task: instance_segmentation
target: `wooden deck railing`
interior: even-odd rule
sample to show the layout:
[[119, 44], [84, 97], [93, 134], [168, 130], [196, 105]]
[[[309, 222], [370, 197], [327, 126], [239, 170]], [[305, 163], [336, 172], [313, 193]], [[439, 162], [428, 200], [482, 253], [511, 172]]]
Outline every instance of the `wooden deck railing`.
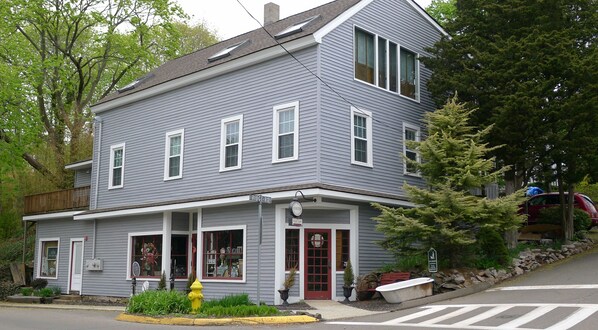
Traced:
[[89, 207], [90, 186], [83, 187], [33, 195], [25, 196], [24, 203], [24, 215], [41, 214], [51, 212], [85, 209]]

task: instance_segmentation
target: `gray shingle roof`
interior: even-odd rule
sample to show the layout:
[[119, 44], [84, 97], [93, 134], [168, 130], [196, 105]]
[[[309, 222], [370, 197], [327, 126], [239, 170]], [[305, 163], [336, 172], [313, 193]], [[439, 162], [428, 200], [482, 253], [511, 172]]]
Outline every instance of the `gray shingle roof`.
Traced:
[[[272, 47], [278, 47], [277, 43], [261, 28], [257, 29], [172, 60], [165, 63], [148, 74], [147, 78], [138, 83], [134, 88], [119, 92], [115, 92], [100, 100], [96, 105], [100, 104], [156, 86], [206, 69], [211, 68]], [[361, 0], [337, 0], [283, 19], [268, 25], [264, 27], [273, 36], [293, 25], [315, 16], [319, 16], [305, 27], [302, 32], [297, 33], [278, 39], [281, 44], [298, 39], [314, 33], [359, 2]], [[224, 49], [248, 40], [249, 41], [233, 51], [229, 56], [213, 61], [207, 61], [213, 55]]]

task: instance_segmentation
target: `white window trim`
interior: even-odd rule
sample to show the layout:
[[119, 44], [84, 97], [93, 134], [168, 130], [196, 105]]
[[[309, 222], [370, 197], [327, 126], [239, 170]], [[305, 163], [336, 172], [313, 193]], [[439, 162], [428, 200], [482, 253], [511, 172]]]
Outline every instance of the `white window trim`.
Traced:
[[[238, 115], [236, 116], [228, 117], [221, 120], [221, 133], [220, 168], [220, 172], [242, 169], [242, 157], [243, 135], [243, 115]], [[235, 121], [239, 121], [238, 154], [238, 162], [236, 166], [226, 167], [226, 125]]]
[[415, 150], [409, 149], [406, 147], [405, 132], [407, 129], [412, 130], [416, 132], [416, 140], [414, 141], [421, 142], [421, 131], [419, 126], [404, 122], [403, 125], [402, 135], [403, 143], [403, 151], [402, 155], [403, 159], [403, 173], [406, 175], [419, 177], [421, 176], [419, 172], [415, 172], [415, 173], [407, 171], [407, 164], [405, 158], [407, 158], [406, 153], [408, 150], [416, 153], [416, 159], [418, 163], [421, 163], [420, 153]]
[[[198, 277], [202, 282], [235, 283], [246, 283], [247, 259], [247, 234], [246, 225], [240, 225], [236, 226], [228, 226], [206, 227], [199, 228], [198, 235], [198, 244], [202, 244], [197, 247], [198, 255], [198, 263], [202, 266], [199, 268], [202, 272], [198, 273]], [[203, 245], [204, 244], [203, 240], [204, 232], [226, 231], [227, 230], [243, 230], [243, 273], [242, 279], [234, 280], [212, 279], [208, 278], [204, 278], [203, 273], [203, 260], [204, 256]], [[199, 236], [201, 236], [201, 243], [199, 237]]]
[[[179, 130], [171, 131], [166, 133], [165, 140], [165, 147], [164, 168], [164, 181], [178, 179], [182, 178], [183, 168], [184, 141], [184, 128]], [[177, 136], [180, 135], [181, 139], [180, 154], [179, 175], [175, 176], [169, 176], [169, 161], [171, 156], [170, 153], [170, 148], [171, 138]]]
[[[374, 82], [370, 83], [366, 81], [356, 78], [355, 64], [353, 64], [353, 79], [358, 82], [389, 92], [411, 101], [419, 103], [420, 101], [420, 54], [406, 47], [403, 47], [401, 44], [386, 37], [379, 35], [357, 25], [353, 25], [353, 63], [356, 56], [355, 39], [355, 34], [356, 28], [374, 36], [374, 49], [375, 53], [374, 57], [375, 61], [374, 66]], [[416, 62], [416, 82], [415, 80], [416, 87], [415, 98], [408, 97], [401, 94], [400, 85], [400, 58], [401, 60], [400, 51], [401, 47], [415, 54], [417, 59]], [[378, 38], [382, 38], [386, 40], [387, 49], [386, 60], [387, 58], [386, 75], [386, 88], [379, 87], [378, 81]], [[391, 42], [397, 45], [397, 76], [398, 81], [397, 92], [390, 90], [390, 42]]]
[[[132, 280], [131, 273], [131, 268], [133, 261], [131, 260], [132, 254], [131, 256], [132, 248], [132, 238], [135, 237], [140, 236], [161, 235], [165, 236], [163, 231], [151, 231], [147, 232], [136, 232], [128, 233], [127, 252], [127, 265], [126, 280]], [[158, 281], [161, 279], [157, 278], [139, 276], [137, 279], [143, 279], [149, 281]], [[160, 251], [160, 255], [162, 255], [162, 251]]]
[[[272, 163], [278, 163], [297, 160], [299, 148], [298, 149], [299, 139], [299, 100], [294, 102], [278, 105], [273, 107], [273, 130], [272, 159]], [[278, 158], [278, 154], [279, 118], [279, 111], [288, 109], [289, 108], [294, 108], [294, 147], [293, 156], [285, 158]]]
[[[110, 157], [109, 176], [108, 189], [114, 189], [123, 188], [124, 186], [125, 163], [125, 143], [119, 143], [121, 144], [111, 145], [110, 148]], [[121, 181], [120, 185], [113, 185], [113, 181], [114, 159], [114, 151], [122, 148], [122, 154], [121, 177]]]
[[[36, 278], [49, 279], [58, 279], [60, 262], [60, 237], [54, 237], [52, 238], [47, 238], [39, 239], [38, 246], [38, 257], [37, 255], [38, 261], [36, 267], [37, 268], [36, 273]], [[43, 259], [43, 253], [44, 255], [43, 246], [43, 242], [53, 242], [56, 241], [57, 243], [56, 267], [56, 276], [53, 277], [49, 276], [41, 276], [41, 270]]]
[[[351, 164], [370, 167], [373, 167], [373, 144], [372, 121], [372, 113], [368, 111], [351, 107], [351, 126], [350, 124], [351, 132]], [[366, 118], [366, 129], [367, 149], [367, 162], [360, 162], [355, 159], [355, 149], [354, 118], [355, 115], [361, 116]]]

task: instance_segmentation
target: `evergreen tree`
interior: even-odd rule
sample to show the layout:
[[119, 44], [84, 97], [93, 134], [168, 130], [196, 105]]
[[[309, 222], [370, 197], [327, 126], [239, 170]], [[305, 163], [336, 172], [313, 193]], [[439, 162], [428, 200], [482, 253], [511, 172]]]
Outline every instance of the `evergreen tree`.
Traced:
[[[593, 151], [598, 142], [598, 52], [596, 40], [598, 36], [598, 0], [458, 0], [455, 19], [447, 23], [446, 28], [451, 35], [438, 42], [430, 51], [431, 57], [421, 59], [434, 72], [427, 86], [439, 104], [456, 91], [469, 108], [479, 108], [472, 116], [472, 124], [481, 127], [495, 125], [486, 138], [493, 145], [505, 145], [493, 152], [500, 164], [511, 165], [506, 175], [508, 193], [526, 184], [531, 176], [542, 176], [546, 182], [560, 181], [562, 191], [572, 191], [576, 183], [596, 168], [596, 157]], [[571, 236], [572, 220], [570, 215], [565, 223], [567, 237]]]
[[441, 109], [426, 115], [426, 121], [428, 136], [424, 141], [411, 143], [410, 148], [416, 148], [421, 155], [422, 163], [405, 160], [416, 167], [428, 184], [427, 189], [406, 184], [405, 189], [409, 198], [416, 206], [412, 208], [393, 208], [377, 204], [372, 204], [383, 213], [374, 219], [378, 222], [377, 229], [385, 234], [385, 238], [380, 245], [399, 256], [425, 253], [432, 246], [448, 258], [454, 267], [467, 262], [476, 241], [476, 233], [483, 227], [500, 232], [518, 227], [523, 219], [517, 215], [518, 205], [522, 202], [523, 193], [515, 194], [493, 200], [472, 195], [471, 190], [495, 181], [508, 168], [494, 169], [494, 158], [486, 158], [487, 154], [494, 149], [481, 142], [490, 131], [491, 127], [478, 131], [467, 123], [472, 112], [452, 99]]

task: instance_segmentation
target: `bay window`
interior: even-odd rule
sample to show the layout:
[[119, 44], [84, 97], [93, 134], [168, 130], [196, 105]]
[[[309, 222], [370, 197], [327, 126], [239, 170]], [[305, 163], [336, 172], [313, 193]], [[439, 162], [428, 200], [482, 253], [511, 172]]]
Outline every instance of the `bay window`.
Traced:
[[355, 28], [354, 35], [354, 65], [355, 79], [360, 80], [406, 97], [417, 100], [419, 91], [418, 86], [419, 67], [416, 53], [410, 51], [387, 39], [372, 33], [367, 32], [359, 28]]

